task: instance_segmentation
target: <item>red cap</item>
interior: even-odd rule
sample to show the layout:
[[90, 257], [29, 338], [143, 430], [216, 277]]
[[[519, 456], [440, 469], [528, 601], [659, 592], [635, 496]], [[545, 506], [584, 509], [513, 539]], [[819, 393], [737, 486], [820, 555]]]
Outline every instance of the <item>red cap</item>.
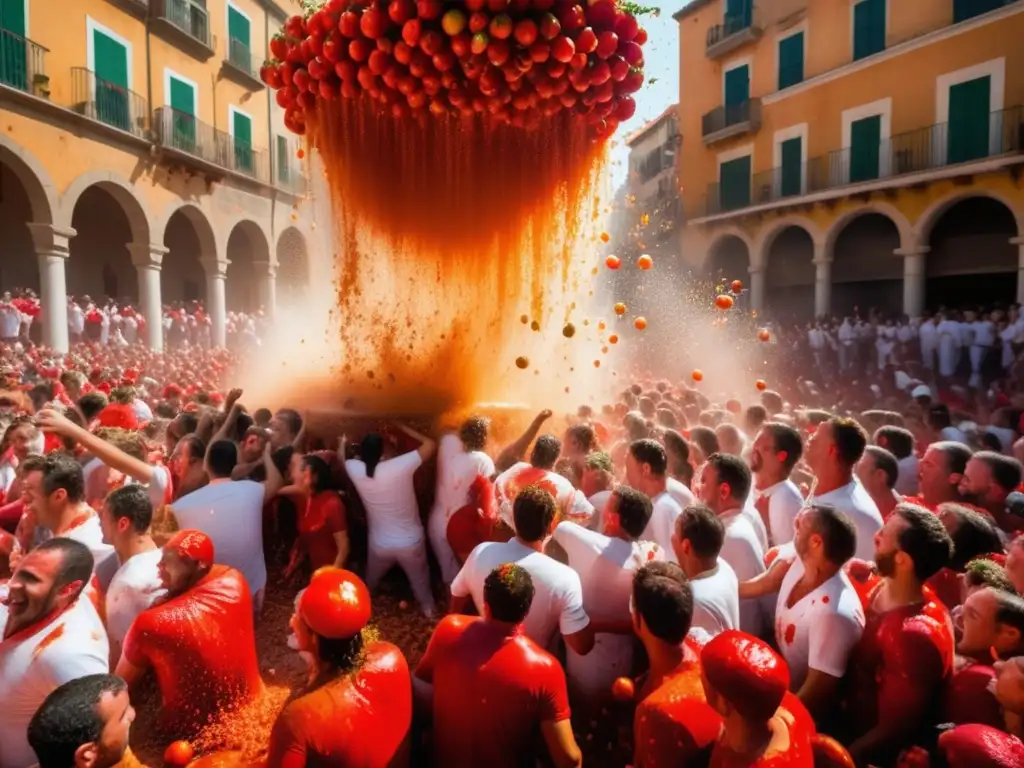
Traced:
[[180, 557], [190, 559], [200, 565], [212, 566], [214, 562], [214, 546], [212, 540], [203, 532], [196, 530], [182, 530], [177, 533], [167, 542], [166, 547], [176, 551]]
[[104, 408], [99, 414], [98, 419], [100, 426], [118, 428], [128, 430], [135, 430], [139, 427], [137, 415], [131, 405], [119, 403], [111, 403]]
[[353, 637], [365, 627], [371, 617], [371, 602], [368, 589], [358, 576], [350, 571], [331, 567], [326, 567], [317, 570], [313, 575], [309, 585], [303, 593], [298, 606], [298, 613], [307, 626], [317, 635], [330, 639], [343, 639]]
[[754, 721], [766, 721], [772, 717], [780, 705], [789, 687], [790, 679], [788, 668], [784, 660], [770, 646], [759, 639], [737, 630], [728, 630], [718, 635], [705, 646], [701, 658], [707, 682], [745, 718]]

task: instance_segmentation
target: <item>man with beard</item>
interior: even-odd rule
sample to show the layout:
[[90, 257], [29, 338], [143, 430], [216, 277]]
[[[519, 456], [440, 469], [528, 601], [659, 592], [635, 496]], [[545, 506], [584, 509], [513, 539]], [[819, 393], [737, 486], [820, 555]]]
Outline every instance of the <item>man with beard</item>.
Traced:
[[749, 460], [749, 464], [754, 480], [754, 488], [757, 499], [755, 505], [768, 528], [771, 544], [779, 546], [792, 541], [794, 534], [794, 522], [803, 505], [803, 497], [799, 489], [789, 476], [804, 453], [799, 432], [791, 426], [775, 422], [765, 423], [758, 433], [753, 443]]
[[942, 441], [929, 445], [918, 465], [919, 483], [919, 496], [905, 499], [909, 503], [917, 504], [935, 511], [940, 504], [948, 502], [959, 502], [963, 500], [959, 490], [959, 485], [972, 454], [970, 448], [960, 442], [952, 441]]
[[278, 716], [271, 735], [267, 768], [302, 768], [307, 765], [366, 766], [374, 768], [408, 765], [412, 714], [412, 696], [409, 667], [400, 650], [389, 642], [371, 641], [366, 645], [362, 631], [371, 616], [370, 594], [361, 580], [349, 571], [329, 567], [318, 570], [300, 597], [291, 624], [299, 649], [309, 666], [307, 685], [302, 695], [290, 702]]
[[0, 718], [0, 768], [29, 768], [36, 760], [26, 736], [26, 728], [42, 701], [57, 687], [76, 678], [108, 671], [109, 649], [106, 633], [93, 604], [81, 594], [92, 576], [93, 560], [88, 548], [80, 542], [64, 538], [54, 538], [38, 546], [22, 558], [9, 582], [0, 589], [0, 625], [3, 633], [0, 642], [0, 698], [3, 714]]
[[169, 737], [192, 737], [212, 717], [252, 701], [264, 691], [256, 656], [252, 603], [249, 588], [239, 571], [215, 563], [214, 545], [208, 536], [200, 531], [184, 530], [174, 535], [164, 547], [158, 570], [168, 598], [139, 614], [127, 634], [116, 673], [132, 686], [152, 667], [162, 696], [161, 727]]
[[953, 543], [936, 515], [922, 508], [901, 503], [875, 538], [875, 561], [881, 578], [863, 588], [862, 600], [867, 621], [861, 641], [851, 657], [847, 674], [848, 688], [844, 725], [851, 729], [851, 753], [859, 762], [886, 764], [895, 758], [901, 745], [914, 742], [920, 731], [933, 724], [936, 706], [943, 682], [952, 670], [954, 651], [951, 621], [947, 610], [924, 583], [950, 560]]
[[1022, 478], [1022, 468], [1020, 462], [1013, 458], [989, 451], [981, 451], [974, 454], [967, 463], [962, 477], [959, 483], [959, 491], [966, 501], [983, 509], [993, 517], [1002, 530], [1011, 535], [1024, 531], [1024, 517], [1006, 513], [1006, 497], [1020, 486]]
[[130, 729], [135, 717], [135, 711], [130, 702], [126, 682], [111, 674], [93, 674], [65, 683], [49, 694], [28, 725], [28, 739], [37, 756], [39, 768], [141, 768], [128, 746]]

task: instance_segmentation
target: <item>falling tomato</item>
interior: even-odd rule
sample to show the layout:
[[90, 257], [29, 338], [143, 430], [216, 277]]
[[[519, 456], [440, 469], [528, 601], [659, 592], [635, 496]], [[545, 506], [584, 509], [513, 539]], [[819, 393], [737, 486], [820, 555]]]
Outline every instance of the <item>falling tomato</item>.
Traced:
[[300, 148], [299, 148], [296, 153], [296, 157], [301, 160], [305, 157], [305, 153], [304, 149]]
[[179, 768], [187, 766], [194, 756], [194, 749], [188, 741], [180, 740], [171, 743], [167, 748], [164, 754], [163, 759], [165, 764]]
[[737, 294], [741, 293], [743, 289], [743, 285], [742, 281], [738, 280], [733, 280], [731, 284], [731, 289], [732, 293]]
[[771, 337], [770, 331], [766, 328], [760, 328], [757, 335], [759, 340], [763, 342], [769, 342]]
[[607, 256], [605, 262], [606, 266], [610, 269], [614, 270], [618, 270], [621, 265], [621, 259], [614, 254]]
[[535, 332], [540, 330], [540, 325], [538, 321], [535, 320], [530, 324], [531, 330], [535, 331]]
[[624, 702], [633, 701], [635, 696], [635, 687], [632, 679], [625, 677], [619, 677], [614, 682], [612, 688], [612, 695], [617, 701]]
[[610, 239], [610, 235], [606, 232], [601, 232], [600, 237], [601, 241], [607, 243]]
[[525, 356], [517, 357], [515, 362], [517, 367], [520, 369], [525, 369], [529, 367], [530, 363], [529, 359]]
[[608, 340], [610, 344], [617, 344], [619, 339], [617, 335], [613, 334], [609, 336]]
[[699, 369], [694, 369], [691, 374], [691, 378], [696, 382], [699, 382], [703, 380], [703, 372]]
[[594, 364], [593, 362], [595, 368], [599, 368], [601, 364], [600, 360], [594, 360]]
[[641, 316], [642, 317], [637, 317], [634, 321], [634, 327], [638, 330], [642, 331], [646, 329], [647, 325], [647, 322], [645, 318]]
[[755, 383], [756, 390], [763, 391], [767, 389], [767, 382], [761, 379], [758, 379]]
[[645, 271], [651, 269], [653, 266], [653, 260], [651, 256], [647, 254], [642, 254], [638, 259], [637, 265], [640, 269]]
[[606, 325], [603, 321], [599, 321], [597, 326], [599, 330], [603, 331], [606, 327]]
[[646, 226], [650, 223], [650, 219], [649, 215], [645, 213], [641, 217], [641, 224], [642, 226]]
[[528, 324], [529, 320], [528, 316], [524, 314], [520, 316], [520, 321], [523, 325]]
[[728, 310], [734, 306], [734, 301], [731, 295], [725, 294], [721, 294], [716, 297], [715, 302], [717, 307], [722, 310]]
[[567, 338], [571, 338], [576, 334], [576, 329], [573, 323], [570, 322], [565, 324], [562, 331], [563, 335]]
[[617, 302], [614, 306], [614, 311], [616, 315], [620, 316], [624, 315], [627, 309], [625, 303], [621, 302]]

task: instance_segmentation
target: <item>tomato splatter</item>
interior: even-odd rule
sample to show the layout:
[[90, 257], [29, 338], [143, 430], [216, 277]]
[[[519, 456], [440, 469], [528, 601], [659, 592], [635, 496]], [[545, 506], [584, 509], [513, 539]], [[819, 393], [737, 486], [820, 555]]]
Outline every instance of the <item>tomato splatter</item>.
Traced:
[[789, 624], [785, 630], [785, 634], [784, 639], [787, 644], [791, 644], [794, 642], [796, 629], [795, 625]]

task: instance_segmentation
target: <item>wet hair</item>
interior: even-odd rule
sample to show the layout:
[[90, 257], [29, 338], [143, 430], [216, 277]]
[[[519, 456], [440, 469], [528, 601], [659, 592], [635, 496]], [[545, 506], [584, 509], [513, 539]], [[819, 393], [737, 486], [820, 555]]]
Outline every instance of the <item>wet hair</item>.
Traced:
[[364, 462], [366, 469], [366, 474], [368, 478], [373, 478], [377, 466], [381, 460], [384, 450], [384, 439], [380, 434], [372, 433], [365, 436], [360, 443], [360, 458]]
[[206, 445], [202, 439], [194, 433], [190, 433], [181, 437], [178, 444], [183, 444], [187, 446], [189, 451], [189, 456], [190, 464], [204, 459], [206, 452]]
[[782, 464], [787, 471], [791, 471], [803, 456], [803, 444], [799, 431], [790, 425], [779, 422], [767, 422], [762, 427], [772, 438], [776, 452], [784, 452], [786, 457]]
[[177, 415], [175, 420], [180, 424], [182, 437], [195, 433], [198, 429], [199, 415], [192, 411], [185, 411]]
[[848, 515], [832, 506], [824, 504], [813, 504], [808, 506], [814, 513], [812, 519], [814, 531], [822, 538], [823, 553], [830, 562], [836, 565], [843, 565], [855, 556], [857, 547], [857, 531], [856, 527]]
[[724, 542], [725, 532], [724, 525], [715, 513], [707, 506], [698, 504], [686, 507], [676, 521], [676, 533], [680, 542], [689, 540], [696, 556], [702, 560], [708, 560], [719, 557]]
[[531, 576], [524, 568], [512, 563], [496, 566], [486, 577], [483, 591], [485, 604], [488, 608], [492, 619], [513, 624], [519, 624], [525, 619], [531, 607], [535, 592]]
[[973, 454], [969, 447], [961, 443], [954, 441], [939, 441], [930, 445], [929, 448], [937, 449], [944, 457], [946, 461], [947, 474], [958, 474], [962, 475], [965, 472], [966, 466]]
[[996, 623], [1006, 625], [1018, 630], [1021, 636], [1019, 642], [1024, 642], [1024, 600], [1019, 595], [1000, 590], [992, 590], [997, 602], [995, 617]]
[[[287, 476], [293, 455], [296, 453], [295, 447], [289, 444], [275, 449], [271, 452], [271, 459], [275, 467], [283, 476]], [[263, 466], [259, 466], [258, 469], [263, 470]]]
[[122, 519], [129, 519], [134, 532], [140, 534], [146, 533], [152, 521], [153, 511], [153, 506], [147, 490], [144, 486], [136, 484], [129, 484], [112, 491], [106, 498], [105, 503], [115, 521]]
[[585, 468], [591, 470], [597, 470], [612, 473], [614, 472], [614, 465], [610, 455], [606, 452], [602, 451], [593, 451], [587, 455], [584, 464]]
[[327, 638], [318, 635], [317, 656], [322, 660], [344, 671], [350, 670], [358, 663], [364, 646], [362, 633], [358, 632], [348, 638]]
[[65, 490], [69, 502], [74, 503], [82, 501], [85, 496], [85, 479], [81, 464], [73, 458], [65, 454], [53, 453], [45, 457], [42, 469], [43, 475], [42, 489], [47, 497], [59, 490]]
[[95, 566], [93, 555], [87, 546], [76, 540], [63, 537], [54, 537], [40, 544], [34, 548], [33, 552], [57, 552], [61, 558], [61, 566], [55, 584], [55, 589], [60, 589], [75, 582], [80, 582], [81, 586], [78, 595], [89, 583]]
[[1022, 464], [1014, 458], [990, 451], [980, 451], [974, 454], [972, 458], [982, 461], [989, 469], [994, 483], [1004, 491], [1008, 493], [1020, 486], [1022, 479]]
[[459, 437], [464, 446], [466, 451], [483, 451], [486, 446], [490, 421], [488, 418], [481, 416], [472, 416], [464, 421], [460, 427], [459, 432]]
[[667, 455], [664, 447], [654, 439], [646, 438], [631, 442], [628, 453], [639, 463], [648, 465], [653, 475], [661, 478], [666, 474], [668, 463]]
[[333, 474], [330, 466], [327, 461], [315, 454], [308, 454], [303, 457], [302, 461], [304, 467], [309, 469], [312, 479], [312, 485], [311, 490], [314, 495], [330, 490], [333, 486]]
[[730, 454], [714, 453], [708, 457], [707, 462], [715, 471], [718, 485], [724, 483], [729, 485], [731, 498], [744, 502], [749, 495], [752, 482], [751, 471], [745, 462], [739, 457]]
[[895, 487], [899, 474], [899, 468], [897, 459], [891, 452], [884, 448], [874, 445], [869, 445], [865, 447], [865, 454], [871, 456], [876, 468], [882, 470], [885, 475], [886, 481], [886, 487], [891, 490]]
[[206, 455], [206, 462], [211, 476], [215, 478], [229, 478], [238, 462], [238, 448], [232, 440], [221, 439], [214, 442], [210, 445]]
[[652, 500], [645, 494], [635, 489], [620, 485], [613, 490], [613, 494], [618, 500], [617, 512], [622, 529], [634, 539], [638, 539], [642, 535], [650, 520], [653, 510]]
[[91, 422], [98, 417], [100, 412], [108, 405], [108, 399], [104, 393], [100, 391], [94, 391], [82, 395], [77, 401], [77, 407], [81, 411], [87, 422]]
[[525, 541], [532, 543], [542, 541], [549, 533], [557, 512], [556, 502], [551, 493], [538, 485], [531, 485], [521, 490], [516, 496], [513, 503], [513, 518], [516, 534]]
[[129, 430], [113, 427], [105, 427], [96, 430], [96, 436], [113, 445], [123, 452], [139, 460], [147, 463], [146, 444], [140, 432], [133, 430]]
[[645, 396], [639, 399], [638, 404], [638, 408], [645, 418], [651, 418], [656, 414], [656, 408], [655, 401], [649, 397]]
[[953, 545], [953, 549], [950, 566], [953, 570], [963, 571], [968, 563], [983, 555], [1002, 552], [1003, 546], [998, 528], [989, 518], [968, 507], [954, 503], [944, 503], [939, 505], [939, 511], [951, 513], [958, 520], [955, 529], [950, 535]]
[[81, 746], [100, 740], [105, 723], [96, 710], [104, 694], [116, 695], [128, 689], [124, 679], [111, 674], [92, 674], [69, 681], [49, 693], [31, 719], [27, 731], [27, 740], [34, 751], [40, 768], [70, 768], [76, 764], [75, 753]]
[[898, 461], [913, 455], [915, 440], [913, 434], [907, 429], [896, 426], [883, 426], [876, 430], [873, 436], [873, 443], [890, 451]]
[[530, 463], [536, 468], [547, 470], [551, 470], [554, 466], [561, 452], [562, 447], [561, 442], [556, 436], [549, 434], [538, 436], [532, 449]]
[[705, 426], [694, 426], [689, 433], [689, 439], [692, 444], [696, 444], [705, 456], [710, 456], [711, 454], [718, 453], [720, 449], [718, 439], [713, 429]]
[[839, 459], [846, 467], [853, 467], [861, 458], [867, 445], [867, 434], [857, 422], [850, 418], [834, 417], [829, 420], [832, 439]]
[[901, 503], [896, 506], [893, 514], [899, 515], [908, 525], [898, 536], [898, 547], [913, 560], [915, 576], [922, 584], [944, 567], [949, 566], [953, 553], [953, 541], [937, 516], [929, 510], [911, 504]]
[[573, 438], [584, 453], [589, 453], [598, 446], [598, 442], [595, 430], [590, 424], [576, 424], [569, 427], [566, 431], [566, 435]]
[[969, 587], [978, 587], [985, 586], [1015, 594], [1017, 594], [1006, 572], [1005, 568], [997, 563], [985, 558], [977, 558], [968, 562], [964, 570], [965, 580]]
[[643, 565], [633, 577], [632, 595], [634, 610], [643, 620], [651, 634], [663, 642], [675, 645], [682, 643], [691, 627], [693, 612], [693, 595], [692, 588], [682, 569], [674, 563], [655, 561]]
[[303, 422], [301, 415], [296, 410], [288, 408], [282, 408], [275, 413], [274, 417], [283, 422], [292, 436], [296, 435], [302, 430]]

